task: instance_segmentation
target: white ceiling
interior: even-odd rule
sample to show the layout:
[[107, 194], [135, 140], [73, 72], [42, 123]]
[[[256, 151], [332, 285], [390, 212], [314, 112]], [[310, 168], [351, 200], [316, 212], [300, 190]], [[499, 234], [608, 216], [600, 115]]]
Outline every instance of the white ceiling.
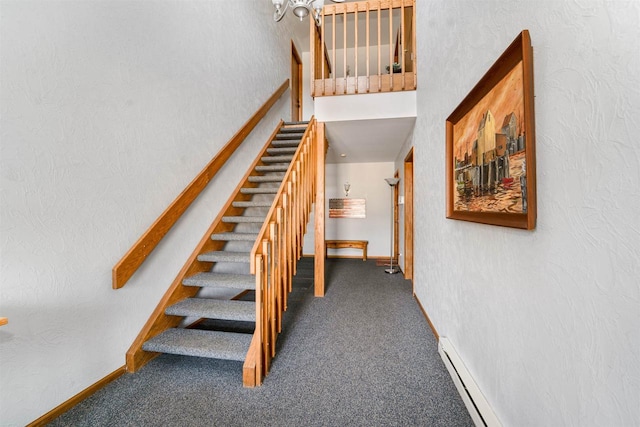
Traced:
[[[326, 161], [328, 163], [360, 163], [391, 162], [395, 161], [403, 145], [412, 133], [415, 122], [415, 117], [401, 118], [351, 121], [339, 122], [327, 122], [324, 127], [329, 144]], [[340, 156], [345, 153], [345, 157]]]

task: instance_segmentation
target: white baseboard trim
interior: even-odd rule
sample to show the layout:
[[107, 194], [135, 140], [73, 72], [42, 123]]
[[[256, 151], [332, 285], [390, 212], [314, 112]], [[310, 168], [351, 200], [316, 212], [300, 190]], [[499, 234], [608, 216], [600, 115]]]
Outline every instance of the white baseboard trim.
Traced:
[[440, 337], [438, 345], [438, 351], [472, 419], [477, 427], [501, 427], [502, 425], [462, 361], [449, 340], [445, 337]]

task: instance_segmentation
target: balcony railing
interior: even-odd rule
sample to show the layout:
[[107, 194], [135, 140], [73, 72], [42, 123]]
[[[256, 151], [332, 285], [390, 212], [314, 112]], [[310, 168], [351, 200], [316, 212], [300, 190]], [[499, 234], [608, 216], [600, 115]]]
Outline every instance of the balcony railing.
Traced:
[[321, 25], [317, 28], [312, 19], [310, 24], [311, 56], [313, 63], [311, 70], [311, 92], [314, 97], [319, 96], [416, 90], [415, 19], [415, 0], [371, 0], [357, 2], [325, 5], [321, 17]]

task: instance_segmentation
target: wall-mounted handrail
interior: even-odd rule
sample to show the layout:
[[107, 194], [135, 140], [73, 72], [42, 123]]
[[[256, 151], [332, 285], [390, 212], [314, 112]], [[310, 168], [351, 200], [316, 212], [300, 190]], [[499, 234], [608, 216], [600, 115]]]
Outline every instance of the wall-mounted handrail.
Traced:
[[256, 275], [256, 322], [254, 335], [244, 365], [243, 379], [245, 386], [261, 385], [262, 377], [268, 373], [271, 359], [275, 356], [276, 338], [282, 327], [282, 314], [287, 306], [287, 296], [291, 289], [291, 282], [296, 270], [296, 262], [302, 255], [303, 238], [315, 196], [316, 162], [318, 140], [316, 136], [317, 121], [312, 118], [305, 132], [288, 169], [251, 252], [251, 273]]
[[236, 133], [218, 153], [143, 234], [112, 269], [112, 289], [118, 289], [124, 286], [129, 279], [192, 203], [193, 202], [260, 121], [289, 87], [288, 78]]
[[[415, 8], [416, 0], [366, 0], [363, 1], [325, 5], [320, 18], [322, 25], [318, 31], [313, 20], [310, 21], [310, 56], [315, 64], [311, 67], [311, 96], [322, 96], [415, 90], [417, 85], [416, 73], [415, 38]], [[321, 65], [328, 61], [329, 54], [332, 70]], [[394, 32], [398, 36], [393, 40]], [[336, 39], [341, 39], [341, 43], [337, 43]]]

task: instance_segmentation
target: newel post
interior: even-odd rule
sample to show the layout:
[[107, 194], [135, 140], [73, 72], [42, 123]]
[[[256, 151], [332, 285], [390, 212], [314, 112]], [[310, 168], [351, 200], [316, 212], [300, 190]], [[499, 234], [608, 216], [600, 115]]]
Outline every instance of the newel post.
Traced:
[[316, 161], [316, 186], [315, 190], [316, 194], [315, 205], [315, 256], [314, 279], [314, 295], [322, 298], [325, 294], [325, 198], [325, 132], [324, 123], [317, 122], [315, 139]]

